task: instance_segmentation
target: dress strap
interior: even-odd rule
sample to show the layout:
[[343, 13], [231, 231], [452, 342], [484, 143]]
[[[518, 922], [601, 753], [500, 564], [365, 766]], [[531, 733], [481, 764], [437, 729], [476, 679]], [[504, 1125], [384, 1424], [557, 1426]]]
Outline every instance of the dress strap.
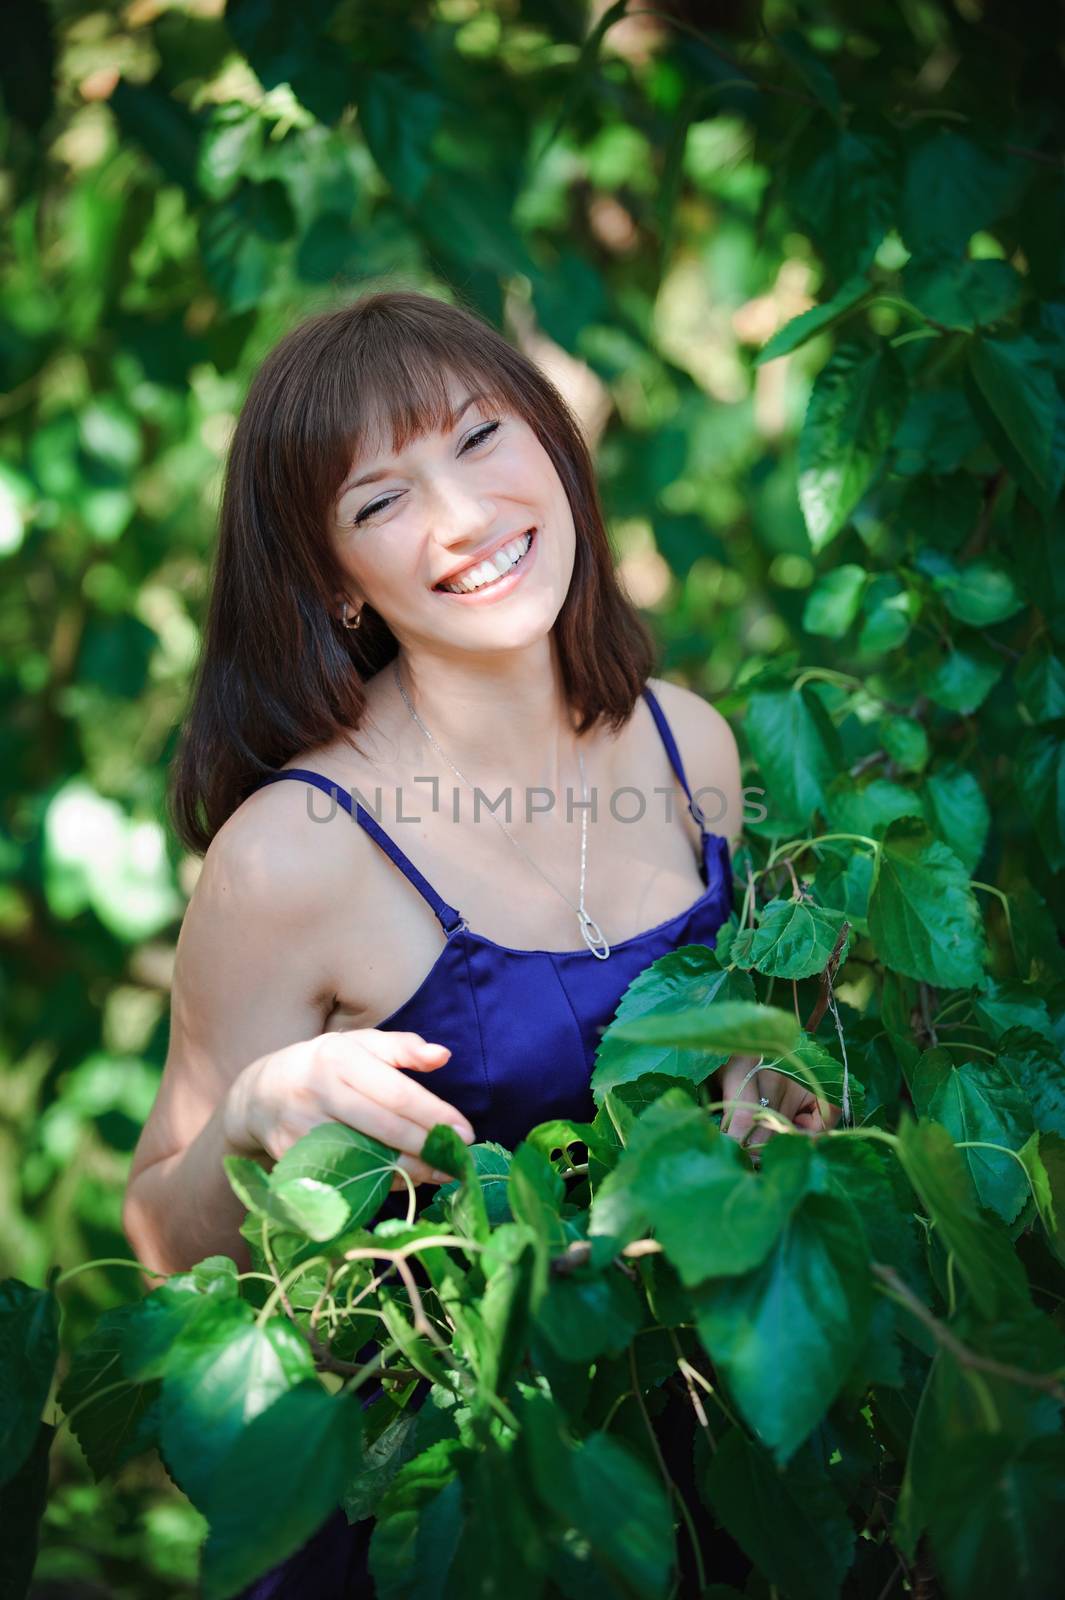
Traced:
[[702, 834], [706, 837], [707, 831], [701, 811], [694, 803], [678, 747], [662, 708], [650, 687], [646, 684], [642, 691], [657, 726], [674, 771], [681, 784], [688, 799], [688, 809], [700, 828]]
[[268, 775], [255, 785], [253, 791], [268, 784], [288, 779], [302, 780], [310, 783], [342, 805], [374, 840], [425, 899], [449, 936], [459, 927], [468, 925], [460, 912], [445, 901], [367, 810], [357, 800], [353, 803], [351, 794], [342, 786], [311, 770], [296, 768], [289, 768]]

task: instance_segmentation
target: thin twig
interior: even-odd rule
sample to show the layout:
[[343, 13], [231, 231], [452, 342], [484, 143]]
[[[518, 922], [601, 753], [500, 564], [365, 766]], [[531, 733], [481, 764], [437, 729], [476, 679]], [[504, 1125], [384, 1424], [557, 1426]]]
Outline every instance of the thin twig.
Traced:
[[1008, 1381], [1049, 1393], [1059, 1402], [1065, 1402], [1065, 1386], [1054, 1376], [1035, 1373], [983, 1356], [962, 1343], [948, 1326], [933, 1314], [891, 1267], [881, 1262], [872, 1261], [872, 1272], [888, 1287], [890, 1294], [920, 1321], [940, 1344], [951, 1353], [960, 1365], [985, 1372]]

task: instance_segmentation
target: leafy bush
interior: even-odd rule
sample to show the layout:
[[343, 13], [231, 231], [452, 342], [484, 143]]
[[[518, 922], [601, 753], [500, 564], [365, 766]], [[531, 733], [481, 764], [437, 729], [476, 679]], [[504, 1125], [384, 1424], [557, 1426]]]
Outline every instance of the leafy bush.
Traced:
[[[929, 3], [841, 21], [838, 8], [776, 6], [726, 39], [678, 6], [625, 37], [617, 4], [594, 24], [532, 2], [515, 15], [416, 4], [377, 23], [358, 3], [271, 10], [232, 0], [224, 17], [23, 8], [35, 50], [3, 60], [12, 245], [4, 261], [6, 414], [0, 474], [6, 726], [0, 932], [10, 959], [3, 1032], [5, 1147], [21, 1147], [3, 1301], [4, 1517], [26, 1537], [4, 1551], [12, 1593], [28, 1585], [48, 1466], [72, 1432], [104, 1486], [117, 1471], [160, 1510], [155, 1443], [193, 1512], [169, 1548], [187, 1553], [205, 1517], [207, 1586], [223, 1594], [248, 1572], [251, 1514], [262, 1560], [298, 1543], [340, 1491], [350, 1512], [379, 1511], [373, 1558], [388, 1591], [477, 1589], [484, 1575], [527, 1592], [667, 1594], [682, 1508], [664, 1486], [648, 1430], [672, 1385], [693, 1407], [698, 1497], [782, 1596], [880, 1596], [897, 1585], [964, 1596], [1054, 1592], [1060, 1556], [1064, 1143], [1065, 593], [1061, 555], [1065, 346], [1060, 91], [1049, 6], [993, 14]], [[513, 1154], [481, 1146], [429, 1214], [373, 1227], [384, 1154], [333, 1130], [354, 1181], [338, 1189], [317, 1133], [267, 1179], [238, 1169], [266, 1282], [214, 1260], [130, 1303], [124, 1267], [54, 1279], [49, 1263], [118, 1256], [120, 1182], [165, 1049], [166, 952], [188, 879], [159, 823], [167, 754], [192, 657], [218, 453], [256, 356], [309, 299], [358, 288], [383, 272], [450, 284], [496, 321], [535, 325], [591, 373], [614, 407], [599, 450], [604, 498], [626, 573], [654, 609], [668, 669], [698, 684], [731, 719], [768, 806], [747, 821], [733, 917], [714, 951], [676, 951], [634, 983], [599, 1053], [595, 1124], [538, 1130]], [[758, 1170], [718, 1130], [704, 1075], [732, 1048], [819, 1083], [848, 1113], [830, 1137], [774, 1136]], [[116, 1593], [186, 1591], [187, 1578], [148, 1567], [152, 1539], [119, 1531], [113, 1501], [84, 1501], [67, 1456], [48, 1500], [51, 1574], [74, 1573], [77, 1540], [98, 1539]], [[58, 1440], [51, 1424], [59, 1292], [64, 1310]]]

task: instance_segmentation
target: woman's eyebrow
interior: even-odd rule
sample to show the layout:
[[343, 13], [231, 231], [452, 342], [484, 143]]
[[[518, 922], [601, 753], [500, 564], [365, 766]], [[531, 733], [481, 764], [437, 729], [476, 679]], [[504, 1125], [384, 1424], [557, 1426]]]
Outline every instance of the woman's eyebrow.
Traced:
[[[395, 465], [394, 461], [383, 467], [376, 468], [356, 478], [349, 478], [339, 491], [337, 496], [338, 500], [352, 488], [377, 481], [388, 475]], [[452, 427], [457, 424], [471, 404], [485, 397], [478, 392], [470, 393], [454, 416]]]

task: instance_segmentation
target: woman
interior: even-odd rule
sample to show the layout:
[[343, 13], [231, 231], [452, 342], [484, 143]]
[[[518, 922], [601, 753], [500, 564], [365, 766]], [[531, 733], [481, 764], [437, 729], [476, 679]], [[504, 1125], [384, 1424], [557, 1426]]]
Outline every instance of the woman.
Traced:
[[[138, 1257], [159, 1271], [177, 1271], [216, 1251], [246, 1263], [241, 1207], [226, 1183], [221, 1158], [234, 1151], [270, 1163], [315, 1124], [335, 1118], [388, 1143], [427, 1199], [439, 1178], [419, 1158], [426, 1131], [445, 1120], [467, 1139], [514, 1143], [547, 1117], [590, 1118], [595, 1045], [629, 983], [655, 959], [684, 944], [711, 944], [731, 907], [730, 853], [741, 832], [739, 759], [728, 724], [697, 695], [654, 679], [651, 640], [616, 582], [589, 455], [565, 401], [532, 364], [478, 317], [420, 293], [388, 290], [303, 323], [274, 349], [253, 380], [230, 450], [203, 656], [174, 776], [173, 817], [181, 838], [205, 859], [181, 929], [174, 977], [170, 1050], [159, 1094], [135, 1155], [123, 1220]], [[366, 1593], [364, 1524], [350, 1530], [335, 1517], [316, 1542], [254, 1590], [257, 1595]], [[741, 1101], [728, 1131], [761, 1142], [749, 1109], [762, 1098], [811, 1131], [826, 1125], [812, 1095], [736, 1057], [718, 1075], [722, 1095]], [[716, 790], [722, 833], [707, 831], [690, 796]], [[475, 809], [473, 787], [508, 810]]]

